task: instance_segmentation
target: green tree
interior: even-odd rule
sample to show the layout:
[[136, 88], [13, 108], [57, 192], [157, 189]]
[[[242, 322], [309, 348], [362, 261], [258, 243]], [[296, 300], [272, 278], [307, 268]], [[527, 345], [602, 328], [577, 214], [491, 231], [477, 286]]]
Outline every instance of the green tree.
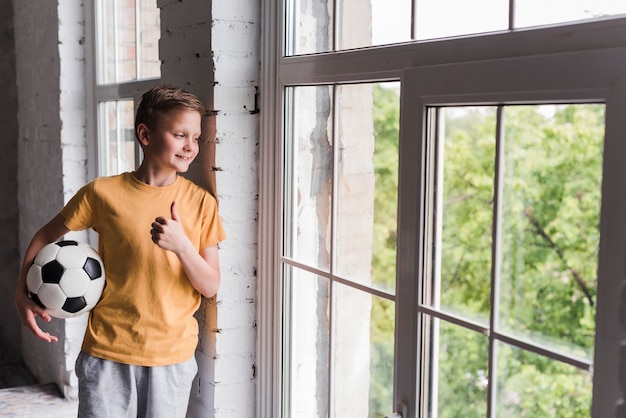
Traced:
[[[379, 287], [395, 290], [396, 255], [398, 164], [399, 122], [399, 96], [397, 90], [376, 84], [373, 88], [373, 114], [375, 145], [373, 160], [375, 175], [375, 186], [376, 190], [374, 205], [375, 220], [373, 233], [372, 280]], [[370, 393], [370, 417], [384, 417], [392, 407], [393, 391], [394, 338], [395, 311], [394, 304], [381, 298], [373, 298], [371, 331], [372, 353], [372, 363]]]

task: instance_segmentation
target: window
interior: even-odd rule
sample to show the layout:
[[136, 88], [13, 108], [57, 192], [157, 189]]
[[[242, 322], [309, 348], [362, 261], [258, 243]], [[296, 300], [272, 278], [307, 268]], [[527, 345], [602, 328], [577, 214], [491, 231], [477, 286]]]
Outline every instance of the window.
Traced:
[[[507, 8], [487, 1], [469, 11], [445, 1], [443, 10], [418, 2], [384, 2], [384, 14], [378, 2], [324, 2], [269, 1], [265, 17], [265, 36], [263, 62], [264, 85], [261, 154], [259, 302], [259, 415], [291, 417], [385, 416], [395, 411], [406, 417], [455, 417], [460, 403], [472, 417], [521, 416], [521, 412], [555, 417], [556, 402], [577, 397], [567, 411], [592, 411], [592, 417], [611, 416], [622, 396], [618, 383], [619, 343], [625, 332], [617, 322], [623, 261], [624, 203], [619, 197], [620, 167], [624, 165], [619, 136], [623, 108], [624, 86], [617, 79], [624, 66], [626, 18], [602, 16], [625, 11], [602, 2], [558, 8], [555, 13], [519, 0]], [[457, 22], [456, 14], [475, 25], [442, 27], [443, 21]], [[587, 19], [563, 26], [517, 28]], [[579, 137], [574, 144], [561, 142], [585, 134], [585, 153]], [[551, 385], [556, 376], [572, 385]], [[549, 388], [534, 392], [519, 389], [529, 386]], [[529, 404], [546, 408], [548, 412], [529, 409]]]
[[367, 416], [368, 409], [387, 410], [392, 406], [393, 335], [394, 331], [395, 247], [397, 202], [398, 116], [383, 106], [377, 108], [372, 105], [380, 102], [398, 110], [398, 83], [365, 83], [334, 86], [295, 87], [285, 90], [288, 130], [285, 136], [286, 164], [284, 212], [284, 282], [287, 300], [287, 321], [289, 370], [286, 412], [287, 416], [310, 417], [324, 416], [330, 408], [336, 416], [348, 415]]
[[92, 130], [98, 139], [94, 152], [97, 156], [98, 165], [94, 172], [94, 176], [111, 175], [134, 169], [140, 162], [140, 149], [134, 137], [134, 112], [142, 93], [159, 82], [160, 76], [160, 62], [158, 58], [158, 43], [160, 36], [160, 18], [156, 0], [116, 0], [112, 1], [96, 0], [87, 4], [93, 27], [95, 54], [91, 59], [94, 65], [94, 108], [92, 113], [97, 122]]
[[[558, 416], [587, 416], [591, 407], [595, 314], [604, 127], [604, 104], [579, 104], [440, 107], [429, 108], [427, 120], [432, 121], [432, 137], [427, 137], [429, 173], [436, 173], [425, 191], [427, 215], [425, 228], [433, 227], [426, 239], [419, 319], [422, 328], [421, 347], [429, 347], [424, 356], [424, 388], [430, 397], [423, 410], [437, 410], [439, 417], [485, 417], [488, 405], [500, 416], [547, 416], [549, 411], [567, 405], [568, 412], [560, 412]], [[466, 360], [460, 364], [455, 359], [460, 353]]]
[[547, 3], [539, 0], [477, 0], [470, 2], [459, 0], [372, 0], [368, 1], [346, 0], [315, 2], [308, 0], [285, 0], [286, 16], [286, 56], [328, 52], [417, 40], [423, 40], [509, 30], [550, 24], [595, 19], [626, 13], [626, 3], [618, 0], [560, 0]]
[[[606, 257], [620, 258], [619, 249], [601, 244], [611, 240], [611, 229], [622, 222], [608, 215], [612, 171], [609, 151], [619, 140], [619, 122], [609, 115], [623, 110], [615, 97], [624, 97], [626, 90], [613, 84], [626, 61], [626, 50], [615, 51], [620, 71], [587, 71], [601, 62], [611, 65], [613, 52], [568, 54], [443, 65], [406, 70], [404, 79], [405, 111], [413, 116], [402, 121], [400, 178], [410, 185], [399, 196], [419, 192], [417, 204], [400, 207], [399, 240], [414, 239], [420, 262], [399, 273], [398, 306], [411, 306], [415, 317], [404, 325], [401, 316], [397, 325], [401, 330], [416, 323], [418, 355], [415, 365], [417, 386], [416, 416], [424, 417], [558, 416], [606, 416], [616, 401], [599, 393], [611, 389], [605, 368], [619, 364], [619, 357], [612, 357], [611, 333], [619, 332], [619, 324], [602, 315], [600, 309], [615, 313], [620, 305], [606, 295], [620, 284], [610, 273]], [[466, 74], [467, 85], [450, 83], [461, 74]], [[614, 329], [607, 334], [601, 325], [605, 321], [613, 322]], [[403, 345], [402, 333], [395, 342]], [[417, 188], [407, 180], [417, 179]]]

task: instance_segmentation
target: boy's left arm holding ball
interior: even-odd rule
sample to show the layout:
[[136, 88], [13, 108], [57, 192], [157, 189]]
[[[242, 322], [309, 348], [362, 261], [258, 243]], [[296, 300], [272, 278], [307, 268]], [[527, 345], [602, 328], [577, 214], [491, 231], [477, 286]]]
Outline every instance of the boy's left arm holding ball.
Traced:
[[26, 250], [19, 276], [18, 282], [14, 298], [16, 307], [22, 323], [29, 329], [39, 338], [48, 342], [54, 342], [58, 341], [57, 337], [50, 334], [42, 330], [37, 323], [36, 318], [37, 316], [41, 317], [44, 321], [48, 322], [52, 319], [46, 312], [29, 297], [26, 282], [26, 278], [28, 270], [38, 252], [46, 245], [59, 239], [70, 231], [65, 225], [63, 215], [57, 214], [54, 218], [36, 232]]

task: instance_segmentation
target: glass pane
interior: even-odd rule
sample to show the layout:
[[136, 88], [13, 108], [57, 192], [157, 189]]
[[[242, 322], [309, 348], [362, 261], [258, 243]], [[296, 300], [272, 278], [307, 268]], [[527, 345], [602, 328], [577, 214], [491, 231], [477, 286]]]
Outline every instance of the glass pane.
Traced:
[[547, 2], [543, 0], [515, 0], [515, 27], [521, 27], [557, 23], [587, 19], [626, 13], [626, 2], [623, 0], [552, 0]]
[[[371, 45], [380, 45], [407, 41], [411, 40], [411, 0], [372, 0], [371, 9], [372, 7], [372, 41]], [[359, 2], [359, 0], [350, 0], [353, 2]]]
[[493, 199], [496, 123], [496, 107], [452, 107], [440, 109], [439, 137], [444, 141], [438, 146], [439, 154], [438, 159], [442, 175], [439, 181], [437, 198], [441, 213], [439, 223], [441, 244], [434, 245], [441, 250], [435, 266], [434, 278], [440, 277], [440, 282], [433, 283], [430, 304], [456, 314], [487, 324], [490, 310], [491, 266], [493, 212]]
[[329, 270], [330, 258], [331, 199], [332, 189], [332, 114], [331, 88], [327, 86], [289, 88], [286, 92], [286, 110], [285, 156], [286, 162], [284, 224], [285, 236], [284, 252], [286, 256], [308, 265], [325, 270]]
[[417, 0], [416, 21], [416, 39], [427, 39], [509, 29], [509, 22], [508, 1], [496, 0], [476, 0], [472, 1], [462, 0]]
[[100, 117], [99, 119], [104, 126], [102, 126], [103, 131], [99, 139], [100, 143], [100, 169], [101, 175], [112, 175], [127, 171], [131, 171], [135, 169], [135, 158], [136, 140], [134, 134], [134, 104], [133, 100], [123, 100], [99, 103]]
[[511, 418], [524, 417], [566, 418], [590, 417], [592, 394], [592, 374], [569, 365], [562, 363], [504, 344], [498, 343], [497, 347], [498, 353], [497, 359], [498, 371], [496, 403], [497, 403], [495, 416]]
[[426, 338], [424, 346], [430, 347], [431, 351], [425, 353], [425, 360], [430, 373], [429, 380], [430, 386], [424, 394], [429, 400], [428, 411], [437, 411], [434, 415], [430, 412], [423, 416], [442, 418], [484, 418], [487, 412], [489, 348], [489, 341], [487, 336], [448, 323], [431, 317], [426, 317]]
[[393, 302], [366, 293], [337, 283], [334, 288], [333, 302], [333, 413], [333, 417], [384, 417], [393, 409], [394, 324], [395, 312]]
[[287, 0], [286, 35], [286, 55], [293, 55], [317, 53], [331, 51], [333, 48], [333, 0], [319, 1], [306, 0]]
[[502, 202], [502, 256], [499, 327], [507, 332], [529, 336], [535, 341], [592, 360], [595, 329], [596, 279], [599, 238], [599, 226], [604, 128], [604, 105], [563, 105], [559, 106], [522, 106], [505, 108], [505, 141], [504, 182]]
[[338, 130], [340, 151], [338, 164], [337, 205], [338, 210], [336, 263], [337, 274], [354, 281], [383, 288], [391, 293], [395, 292], [396, 237], [397, 227], [398, 142], [399, 130], [399, 85], [395, 83], [344, 85], [338, 87]]
[[140, 0], [140, 13], [139, 42], [139, 47], [137, 60], [138, 64], [138, 79], [155, 78], [160, 77], [160, 63], [158, 51], [158, 44], [160, 37], [160, 12], [157, 6], [157, 0]]
[[[103, 84], [116, 83], [144, 78], [158, 77], [160, 73], [160, 62], [158, 58], [158, 41], [160, 37], [160, 14], [155, 0], [119, 0], [105, 1], [99, 0], [98, 4], [99, 46], [99, 81]], [[139, 10], [135, 9], [138, 2]]]
[[288, 411], [286, 416], [308, 418], [328, 417], [329, 381], [329, 320], [328, 316], [329, 308], [329, 285], [328, 280], [294, 268], [286, 267], [285, 276], [285, 281], [288, 294], [286, 298], [287, 325], [288, 375]]
[[349, 49], [411, 40], [411, 0], [373, 0], [369, 1], [359, 0], [338, 0], [339, 15], [341, 20], [339, 27], [339, 44], [338, 49]]
[[116, 42], [115, 46], [116, 52], [116, 67], [117, 73], [115, 82], [130, 80], [136, 79], [136, 58], [137, 54], [136, 47], [136, 17], [135, 0], [116, 0], [117, 5], [115, 18], [116, 22], [115, 32]]
[[115, 29], [116, 25], [115, 20], [115, 1], [108, 1], [98, 0], [99, 34], [98, 44], [99, 48], [99, 60], [98, 64], [100, 83], [113, 83], [116, 79], [116, 34]]

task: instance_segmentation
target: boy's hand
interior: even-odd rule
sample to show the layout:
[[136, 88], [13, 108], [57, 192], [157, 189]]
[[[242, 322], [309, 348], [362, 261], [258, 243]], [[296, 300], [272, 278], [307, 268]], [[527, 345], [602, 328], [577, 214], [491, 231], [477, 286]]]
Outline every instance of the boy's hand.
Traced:
[[211, 297], [215, 295], [219, 287], [220, 279], [218, 251], [217, 243], [201, 250], [197, 250], [186, 235], [182, 226], [180, 217], [177, 210], [176, 202], [172, 202], [170, 210], [172, 218], [157, 217], [152, 224], [151, 234], [152, 240], [156, 245], [165, 250], [171, 251], [177, 256], [192, 287], [206, 297]]
[[15, 295], [15, 302], [17, 311], [24, 326], [29, 329], [39, 338], [47, 342], [57, 342], [58, 338], [42, 330], [38, 325], [36, 319], [37, 316], [41, 317], [45, 322], [50, 322], [51, 318], [49, 314], [24, 293], [18, 291]]
[[190, 242], [184, 232], [176, 206], [176, 202], [172, 202], [170, 210], [171, 212], [171, 218], [157, 217], [151, 225], [151, 233], [152, 241], [161, 248], [180, 254]]

